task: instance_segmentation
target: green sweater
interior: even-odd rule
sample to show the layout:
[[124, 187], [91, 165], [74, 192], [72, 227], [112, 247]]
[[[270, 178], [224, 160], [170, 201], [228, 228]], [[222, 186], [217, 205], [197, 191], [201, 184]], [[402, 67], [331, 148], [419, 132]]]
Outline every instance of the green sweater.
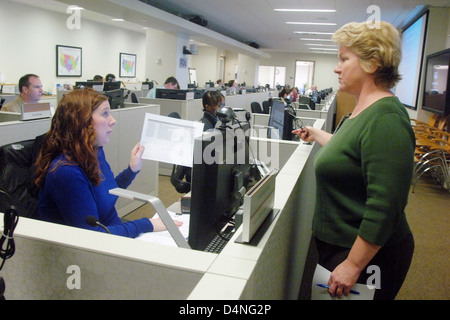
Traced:
[[313, 222], [313, 233], [319, 240], [342, 247], [350, 248], [358, 235], [370, 243], [382, 246], [389, 245], [404, 238], [410, 231], [404, 211], [409, 193], [414, 161], [415, 139], [407, 112], [397, 97], [387, 97], [377, 101], [354, 118], [347, 119], [324, 147], [320, 149], [315, 158], [315, 170], [317, 183], [315, 212]]

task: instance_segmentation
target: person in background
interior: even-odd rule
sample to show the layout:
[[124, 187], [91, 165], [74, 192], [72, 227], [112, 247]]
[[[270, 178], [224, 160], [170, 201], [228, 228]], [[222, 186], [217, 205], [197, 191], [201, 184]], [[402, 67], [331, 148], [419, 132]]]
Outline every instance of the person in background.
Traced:
[[223, 87], [224, 84], [222, 79], [218, 79], [216, 82], [216, 86], [219, 87]]
[[32, 74], [26, 74], [20, 78], [18, 84], [20, 93], [17, 98], [4, 105], [1, 109], [1, 111], [21, 113], [22, 111], [22, 105], [25, 103], [37, 103], [41, 98], [43, 93], [42, 84], [40, 79], [38, 75]]
[[110, 81], [112, 82], [116, 81], [116, 76], [114, 74], [110, 73], [105, 76], [105, 81]]
[[297, 102], [299, 94], [298, 89], [297, 87], [293, 87], [291, 93], [292, 102]]
[[317, 92], [317, 87], [316, 85], [312, 85], [310, 88], [305, 91], [305, 96], [311, 96], [315, 93], [313, 92]]
[[[133, 238], [145, 232], [166, 230], [165, 226], [160, 219], [153, 219], [143, 218], [132, 221], [122, 222], [117, 213], [115, 207], [117, 196], [109, 194], [109, 190], [119, 187], [124, 188], [129, 186], [142, 167], [142, 155], [145, 148], [138, 143], [132, 150], [128, 167], [115, 177], [106, 159], [103, 148], [109, 141], [116, 121], [113, 117], [107, 97], [90, 88], [75, 90], [64, 96], [61, 100], [52, 119], [50, 130], [45, 135], [42, 148], [36, 162], [36, 184], [40, 189], [38, 200], [38, 210], [42, 220], [71, 226], [105, 232], [104, 228], [97, 226], [91, 226], [86, 220], [87, 216], [92, 216], [109, 229], [112, 234]], [[176, 220], [177, 226], [182, 224]]]
[[291, 98], [290, 93], [291, 95], [291, 89], [287, 88], [282, 88], [278, 95], [280, 99], [284, 102], [285, 105], [287, 105], [291, 103]]
[[227, 93], [234, 94], [238, 93], [237, 92], [237, 82], [234, 80], [229, 80], [228, 85]]
[[314, 163], [316, 176], [316, 202], [313, 220], [313, 234], [320, 264], [332, 273], [328, 281], [330, 295], [340, 297], [349, 295], [350, 290], [356, 282], [366, 285], [373, 272], [371, 266], [375, 266], [380, 280], [373, 299], [394, 299], [401, 287], [409, 269], [414, 250], [414, 240], [405, 213], [414, 164], [415, 139], [408, 114], [403, 105], [390, 89], [401, 79], [398, 70], [401, 57], [401, 41], [397, 28], [381, 20], [379, 28], [372, 28], [366, 22], [346, 24], [334, 33], [333, 39], [339, 45], [338, 62], [334, 70], [339, 80], [339, 90], [355, 96], [357, 103], [350, 117], [346, 120], [331, 134], [317, 128], [309, 127], [292, 131], [305, 141], [315, 141], [323, 146], [316, 155]]
[[[216, 111], [221, 107], [224, 106], [225, 98], [219, 91], [211, 90], [213, 91], [206, 91], [202, 97], [203, 111], [203, 117], [199, 120], [204, 124], [203, 131], [214, 130], [218, 120], [216, 115]], [[190, 167], [178, 165], [174, 167], [171, 176], [171, 180], [180, 181], [184, 182], [183, 187], [189, 185], [189, 189], [190, 191], [191, 176], [192, 172]], [[171, 182], [175, 187], [179, 193], [190, 192], [187, 190], [182, 190], [179, 183], [175, 182]]]
[[224, 104], [225, 97], [218, 91], [206, 91], [202, 98], [203, 110], [203, 116], [200, 120], [204, 125], [204, 131], [214, 129], [218, 120], [216, 115], [216, 111]]
[[147, 98], [156, 98], [156, 89], [180, 89], [179, 83], [175, 77], [171, 76], [172, 77], [168, 77], [162, 86], [153, 87], [148, 93], [147, 96]]
[[102, 76], [100, 75], [96, 75], [93, 77], [93, 81], [98, 82], [103, 82], [104, 80]]

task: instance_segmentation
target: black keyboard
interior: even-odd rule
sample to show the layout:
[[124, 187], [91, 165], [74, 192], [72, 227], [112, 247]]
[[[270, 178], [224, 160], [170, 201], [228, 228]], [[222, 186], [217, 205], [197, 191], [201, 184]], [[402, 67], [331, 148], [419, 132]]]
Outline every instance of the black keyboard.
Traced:
[[234, 232], [226, 232], [228, 233], [223, 233], [220, 235], [216, 235], [213, 239], [204, 250], [206, 252], [216, 253], [220, 253], [224, 247], [231, 238], [233, 236]]

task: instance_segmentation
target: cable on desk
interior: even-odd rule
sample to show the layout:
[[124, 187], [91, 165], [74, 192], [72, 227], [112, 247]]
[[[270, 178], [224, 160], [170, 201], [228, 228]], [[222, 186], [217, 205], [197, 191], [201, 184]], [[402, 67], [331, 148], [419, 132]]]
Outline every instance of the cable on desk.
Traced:
[[15, 245], [13, 235], [15, 228], [17, 225], [19, 217], [16, 210], [14, 206], [10, 206], [12, 207], [4, 214], [4, 229], [0, 239], [0, 259], [2, 259], [2, 262], [0, 266], [0, 270], [1, 270], [6, 260], [10, 258], [14, 255], [15, 251]]

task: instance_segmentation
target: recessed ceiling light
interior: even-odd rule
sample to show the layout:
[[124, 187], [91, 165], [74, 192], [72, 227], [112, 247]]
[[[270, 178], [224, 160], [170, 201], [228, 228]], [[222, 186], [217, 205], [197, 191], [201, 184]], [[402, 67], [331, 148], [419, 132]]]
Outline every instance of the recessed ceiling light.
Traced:
[[333, 26], [337, 24], [335, 23], [323, 23], [307, 22], [286, 22], [286, 24], [290, 24], [303, 25], [320, 25]]
[[118, 22], [123, 22], [124, 20], [125, 19], [118, 18], [114, 18], [110, 20]]
[[330, 9], [274, 9], [274, 11], [287, 12], [316, 12], [320, 13], [327, 12], [336, 12], [336, 10]]

